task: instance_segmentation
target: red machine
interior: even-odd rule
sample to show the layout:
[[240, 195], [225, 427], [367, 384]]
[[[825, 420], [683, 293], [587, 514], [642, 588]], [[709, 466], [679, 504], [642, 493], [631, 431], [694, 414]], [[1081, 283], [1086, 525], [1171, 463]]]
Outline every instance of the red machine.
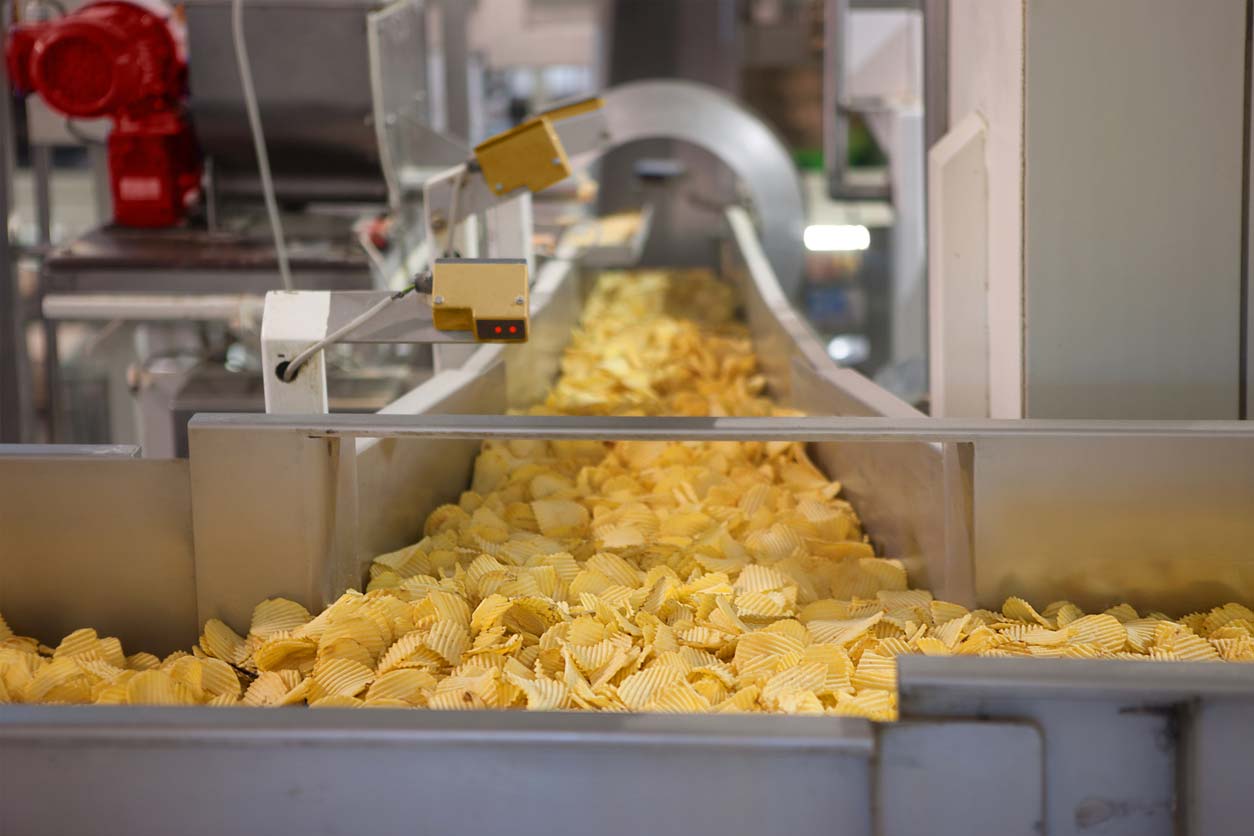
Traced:
[[200, 156], [182, 103], [186, 93], [186, 62], [175, 31], [164, 17], [133, 3], [108, 0], [92, 3], [56, 20], [14, 27], [9, 36], [6, 52], [10, 76], [19, 92], [40, 94], [49, 106], [71, 118], [111, 117], [114, 123], [107, 142], [115, 221], [124, 226], [159, 227], [177, 224], [199, 193], [201, 173]]

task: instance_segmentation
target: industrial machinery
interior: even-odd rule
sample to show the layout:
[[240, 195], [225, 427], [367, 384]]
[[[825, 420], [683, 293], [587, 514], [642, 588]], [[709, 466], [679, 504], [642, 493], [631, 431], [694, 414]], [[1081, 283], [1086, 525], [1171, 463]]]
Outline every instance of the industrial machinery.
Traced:
[[104, 0], [88, 4], [56, 20], [20, 26], [10, 32], [6, 51], [11, 82], [20, 92], [37, 92], [52, 109], [70, 118], [110, 117], [114, 125], [108, 136], [108, 160], [115, 221], [122, 226], [161, 227], [177, 224], [200, 192], [201, 165], [198, 151], [184, 107], [186, 95], [186, 58], [181, 33], [173, 21], [155, 10], [132, 3]]
[[[535, 406], [553, 381], [577, 320], [593, 260], [571, 237], [537, 265], [523, 296], [524, 320], [504, 316], [528, 252], [530, 191], [546, 182], [543, 170], [496, 177], [494, 165], [462, 163], [425, 177], [427, 239], [481, 269], [507, 257], [486, 324], [524, 322], [526, 341], [476, 343], [468, 332], [434, 349], [435, 374], [371, 415], [324, 415], [327, 385], [314, 358], [290, 378], [281, 367], [335, 334], [362, 341], [441, 341], [435, 303], [477, 310], [455, 260], [436, 263], [431, 284], [356, 322], [396, 291], [276, 293], [268, 298], [265, 374], [273, 415], [203, 414], [191, 420], [188, 459], [136, 459], [134, 449], [0, 450], [0, 610], [16, 630], [48, 642], [84, 624], [156, 653], [190, 647], [210, 617], [242, 630], [257, 602], [280, 594], [318, 611], [347, 588], [361, 588], [371, 558], [414, 542], [431, 511], [463, 494], [483, 440], [800, 441], [858, 510], [878, 554], [900, 557], [914, 584], [970, 607], [996, 607], [1010, 594], [1098, 609], [1116, 600], [1178, 616], [1225, 600], [1254, 600], [1254, 429], [1244, 422], [935, 421], [832, 359], [790, 304], [801, 189], [783, 151], [768, 130], [727, 101], [693, 85], [640, 83], [607, 90], [602, 108], [525, 128], [555, 168], [578, 149], [664, 134], [710, 150], [737, 174], [745, 201], [718, 207], [721, 236], [709, 263], [736, 289], [767, 392], [810, 418], [590, 418], [505, 415]], [[30, 706], [0, 706], [0, 831], [33, 834], [93, 831], [220, 833], [233, 830], [339, 832], [766, 833], [910, 836], [917, 834], [1244, 834], [1254, 810], [1246, 769], [1254, 741], [1254, 666], [1178, 662], [907, 656], [897, 660], [901, 718], [896, 724], [835, 717]]]

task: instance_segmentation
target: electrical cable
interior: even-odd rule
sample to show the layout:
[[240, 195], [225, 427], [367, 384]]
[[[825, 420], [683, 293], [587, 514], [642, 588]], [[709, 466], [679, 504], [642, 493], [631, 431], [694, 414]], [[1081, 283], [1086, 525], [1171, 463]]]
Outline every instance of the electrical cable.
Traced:
[[292, 382], [300, 368], [313, 356], [328, 346], [336, 343], [363, 324], [376, 316], [393, 302], [402, 298], [416, 288], [408, 287], [380, 300], [347, 323], [300, 352], [279, 371], [280, 378], [287, 383]]
[[243, 0], [232, 0], [231, 11], [232, 34], [245, 105], [256, 155], [264, 200], [272, 231], [280, 275], [284, 289], [290, 291], [294, 289], [283, 228], [281, 224], [260, 115], [244, 34], [243, 15]]

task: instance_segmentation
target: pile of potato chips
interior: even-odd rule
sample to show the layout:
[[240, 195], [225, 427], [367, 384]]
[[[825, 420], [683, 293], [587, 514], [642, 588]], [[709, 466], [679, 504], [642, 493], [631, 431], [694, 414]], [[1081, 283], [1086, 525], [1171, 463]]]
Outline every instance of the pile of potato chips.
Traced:
[[[53, 650], [14, 635], [0, 620], [0, 701], [564, 709], [635, 711], [828, 713], [890, 720], [896, 717], [896, 657], [903, 654], [1254, 661], [1254, 612], [1235, 603], [1175, 620], [1122, 605], [1094, 615], [1061, 601], [1039, 610], [1013, 597], [997, 613], [934, 600], [926, 590], [910, 589], [901, 562], [875, 556], [853, 508], [796, 443], [521, 441], [486, 441], [476, 462], [471, 489], [429, 516], [421, 542], [374, 560], [367, 592], [350, 591], [316, 617], [289, 600], [260, 603], [246, 637], [212, 620], [191, 654], [125, 656], [118, 641], [79, 629]], [[587, 415], [785, 415], [765, 397], [748, 335], [734, 320], [731, 290], [704, 273], [607, 274], [599, 281], [565, 357], [561, 378], [536, 412]]]

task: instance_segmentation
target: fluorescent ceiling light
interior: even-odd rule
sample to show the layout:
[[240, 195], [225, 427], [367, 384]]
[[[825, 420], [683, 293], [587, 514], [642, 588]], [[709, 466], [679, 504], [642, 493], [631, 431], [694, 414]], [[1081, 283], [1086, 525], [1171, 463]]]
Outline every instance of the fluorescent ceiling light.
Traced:
[[810, 225], [805, 228], [803, 235], [804, 244], [808, 250], [817, 252], [860, 251], [868, 249], [870, 242], [870, 234], [868, 228], [862, 225]]

